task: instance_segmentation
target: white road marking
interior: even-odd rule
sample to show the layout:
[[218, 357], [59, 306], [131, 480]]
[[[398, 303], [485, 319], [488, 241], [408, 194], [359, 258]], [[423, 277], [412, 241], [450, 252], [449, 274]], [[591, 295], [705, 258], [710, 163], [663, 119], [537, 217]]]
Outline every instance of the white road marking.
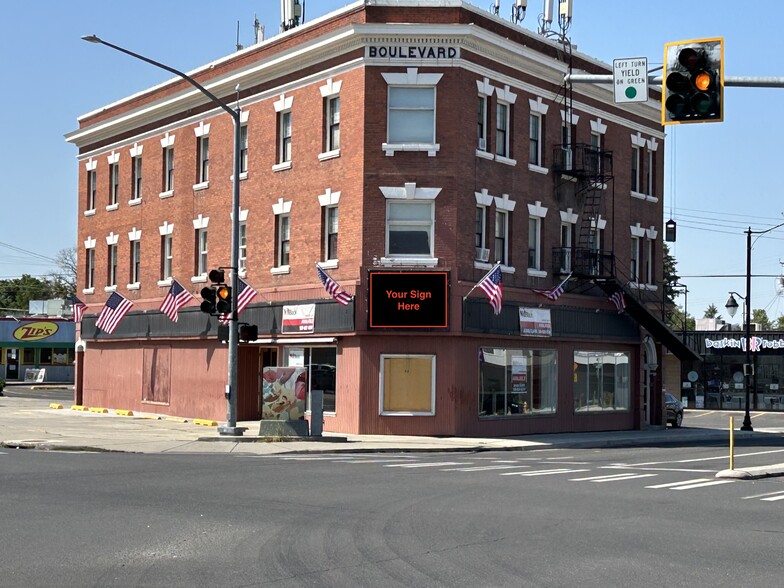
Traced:
[[438, 467], [454, 465], [470, 465], [470, 463], [452, 462], [434, 462], [430, 463], [414, 463], [392, 464], [387, 464], [383, 467], [421, 468], [434, 467]]
[[505, 472], [498, 475], [505, 476], [518, 475], [525, 476], [539, 476], [560, 474], [569, 473], [578, 473], [580, 472], [591, 471], [587, 469], [552, 469], [550, 470], [542, 470], [530, 472]]
[[[729, 456], [725, 455], [711, 457], [687, 459], [681, 460], [671, 460], [630, 464], [614, 464], [617, 465], [622, 465], [628, 467], [638, 467], [660, 465], [666, 464], [691, 463], [704, 461], [727, 460]], [[745, 457], [778, 453], [784, 452], [784, 449], [777, 449], [775, 450], [763, 451], [740, 454], [735, 454], [735, 459]]]
[[674, 482], [655, 485], [650, 486], [646, 486], [646, 488], [655, 489], [665, 488], [683, 485], [684, 484], [699, 483], [711, 480], [708, 478], [699, 478], [693, 480]]
[[612, 465], [608, 466], [602, 466], [602, 469], [631, 469], [645, 471], [662, 471], [673, 472], [696, 473], [708, 473], [715, 472], [715, 470], [709, 469], [676, 468], [642, 467], [635, 467], [619, 465]]
[[627, 473], [625, 474], [619, 474], [599, 476], [595, 476], [583, 478], [578, 478], [570, 479], [570, 481], [587, 481], [599, 483], [618, 481], [622, 481], [641, 478], [652, 477], [659, 475], [657, 474], [643, 474]]
[[781, 496], [774, 496], [760, 499], [763, 501], [776, 501], [784, 499], [784, 495], [779, 495]]
[[680, 486], [676, 486], [669, 489], [676, 490], [688, 490], [692, 489], [725, 484], [734, 483], [736, 480], [715, 480], [711, 481]]
[[441, 471], [451, 471], [472, 472], [481, 471], [500, 470], [507, 469], [526, 468], [531, 467], [528, 465], [491, 465], [487, 466], [479, 466], [460, 468], [448, 468]]
[[743, 497], [744, 500], [760, 498], [770, 496], [782, 494], [780, 495], [784, 495], [784, 491], [776, 491], [774, 492], [770, 492], [759, 494]]

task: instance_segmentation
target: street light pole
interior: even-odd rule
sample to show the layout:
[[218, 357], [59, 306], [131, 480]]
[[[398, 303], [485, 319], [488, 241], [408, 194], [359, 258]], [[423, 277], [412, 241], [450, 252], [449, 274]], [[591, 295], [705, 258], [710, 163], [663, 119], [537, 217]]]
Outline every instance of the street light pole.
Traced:
[[231, 313], [229, 324], [228, 361], [228, 381], [225, 392], [227, 403], [227, 425], [218, 427], [219, 435], [242, 436], [244, 429], [237, 426], [237, 402], [238, 336], [237, 313], [238, 279], [240, 194], [239, 190], [241, 130], [240, 108], [232, 108], [188, 75], [176, 69], [101, 39], [95, 35], [88, 35], [81, 38], [86, 41], [103, 45], [167, 71], [187, 81], [232, 117], [234, 124], [233, 185], [231, 215], [232, 220], [231, 239], [231, 286], [232, 290]]

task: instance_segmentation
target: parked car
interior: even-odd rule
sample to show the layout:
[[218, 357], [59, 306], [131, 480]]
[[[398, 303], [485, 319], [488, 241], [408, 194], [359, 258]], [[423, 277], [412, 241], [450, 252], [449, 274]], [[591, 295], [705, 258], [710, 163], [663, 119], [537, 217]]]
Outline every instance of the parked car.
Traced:
[[672, 425], [675, 429], [681, 427], [683, 419], [683, 404], [671, 394], [667, 392], [664, 393], [665, 399], [665, 403], [667, 415], [667, 423]]

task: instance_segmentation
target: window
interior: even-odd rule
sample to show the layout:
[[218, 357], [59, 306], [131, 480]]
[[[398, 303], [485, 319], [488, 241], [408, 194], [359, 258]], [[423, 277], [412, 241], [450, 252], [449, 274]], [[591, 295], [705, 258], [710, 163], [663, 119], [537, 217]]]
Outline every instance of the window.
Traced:
[[198, 139], [198, 157], [197, 155], [198, 164], [197, 183], [207, 183], [209, 180], [209, 136], [203, 136]]
[[655, 268], [654, 264], [655, 254], [655, 240], [650, 238], [646, 239], [645, 265], [644, 274], [646, 283], [650, 285], [655, 284]]
[[132, 158], [132, 198], [135, 200], [141, 199], [142, 195], [142, 158], [140, 155]]
[[292, 152], [291, 137], [292, 133], [291, 110], [287, 111], [281, 112], [278, 115], [278, 127], [279, 139], [278, 143], [279, 147], [278, 152], [278, 163], [286, 163], [291, 161], [292, 157]]
[[118, 204], [119, 184], [119, 163], [112, 163], [109, 167], [110, 176], [109, 197], [109, 206]]
[[22, 353], [22, 363], [32, 365], [35, 363], [35, 348], [23, 348]]
[[571, 125], [564, 123], [562, 126], [562, 135], [561, 140], [564, 160], [563, 161], [565, 170], [573, 170], [572, 132]]
[[325, 206], [323, 209], [323, 243], [322, 260], [326, 261], [338, 259], [338, 206]]
[[86, 256], [85, 279], [85, 289], [93, 289], [95, 286], [95, 280], [94, 282], [95, 274], [95, 248], [86, 249]]
[[239, 223], [239, 250], [238, 269], [240, 273], [245, 273], [247, 266], [247, 224], [244, 220]]
[[131, 284], [138, 284], [140, 281], [140, 265], [141, 261], [140, 250], [140, 240], [133, 240], [130, 244], [130, 250], [131, 254], [130, 263]]
[[494, 261], [500, 261], [504, 265], [509, 265], [509, 261], [507, 255], [508, 219], [507, 212], [497, 210], [495, 218]]
[[572, 271], [572, 249], [574, 241], [574, 225], [571, 223], [563, 222], [562, 221], [560, 231], [561, 263], [560, 271], [564, 273]]
[[161, 280], [163, 281], [172, 278], [173, 252], [173, 237], [171, 233], [161, 235]]
[[326, 106], [326, 114], [325, 118], [326, 122], [325, 137], [325, 152], [334, 151], [340, 149], [340, 100], [339, 96], [325, 98]]
[[107, 272], [107, 286], [112, 287], [117, 285], [117, 275], [118, 253], [118, 245], [114, 243], [108, 245], [108, 253], [107, 257], [108, 261]]
[[542, 128], [542, 118], [541, 114], [532, 112], [529, 118], [529, 163], [538, 166], [542, 166], [541, 140]]
[[194, 275], [199, 276], [206, 275], [208, 272], [208, 228], [200, 228], [196, 230], [196, 258], [195, 271]]
[[379, 401], [379, 411], [381, 415], [430, 416], [435, 415], [435, 395], [436, 357], [432, 355], [381, 355], [381, 375]]
[[240, 174], [246, 174], [248, 170], [248, 124], [243, 124], [240, 129]]
[[655, 195], [654, 188], [654, 180], [655, 176], [654, 172], [655, 152], [649, 149], [647, 152], [647, 165], [645, 170], [646, 174], [646, 184], [647, 194], [651, 196]]
[[488, 112], [487, 108], [488, 102], [488, 96], [484, 95], [478, 95], [477, 120], [477, 136], [478, 140], [477, 145], [477, 149], [481, 151], [487, 151], [487, 124]]
[[410, 143], [435, 144], [435, 101], [436, 91], [435, 87], [394, 87], [389, 87], [388, 128], [388, 143]]
[[87, 176], [88, 183], [87, 186], [87, 209], [85, 210], [94, 211], [95, 210], [96, 202], [96, 185], [97, 173], [95, 169], [93, 169], [88, 171]]
[[639, 274], [640, 246], [640, 238], [632, 235], [631, 240], [630, 263], [630, 278], [632, 282], [639, 282], [640, 275]]
[[498, 102], [496, 106], [496, 155], [503, 157], [509, 157], [509, 105], [504, 103]]
[[[321, 390], [323, 394], [323, 412], [336, 413], [336, 381], [337, 351], [335, 347], [284, 347], [280, 365], [290, 366], [293, 358], [302, 359], [303, 363], [308, 369], [309, 373], [307, 378], [308, 392], [312, 390]], [[306, 401], [309, 402], [310, 395], [306, 394]], [[309, 404], [306, 409], [310, 410]]]
[[591, 132], [591, 148], [588, 154], [587, 153], [588, 159], [586, 162], [588, 168], [592, 174], [597, 175], [602, 172], [601, 165], [601, 145], [602, 135], [596, 132]]
[[602, 351], [574, 351], [574, 412], [589, 412], [628, 411], [631, 407], [630, 380], [630, 355], [624, 352]]
[[290, 258], [290, 218], [289, 214], [278, 214], [276, 249], [277, 267], [289, 266]]
[[174, 187], [174, 149], [173, 145], [168, 147], [164, 148], [163, 161], [163, 191], [168, 192], [173, 191]]
[[418, 257], [424, 256], [433, 257], [433, 246], [432, 242], [434, 219], [434, 201], [393, 201], [387, 200], [387, 256]]
[[632, 147], [631, 168], [631, 192], [640, 192], [640, 161], [641, 151], [639, 146], [635, 145]]
[[528, 269], [541, 270], [541, 223], [542, 219], [538, 217], [529, 217], [528, 252]]
[[557, 352], [552, 350], [489, 348], [479, 348], [479, 400], [478, 409], [480, 417], [537, 416], [544, 414], [555, 414], [557, 406]]
[[485, 247], [486, 237], [486, 206], [476, 206], [475, 225], [475, 259], [482, 261], [488, 261], [489, 253]]

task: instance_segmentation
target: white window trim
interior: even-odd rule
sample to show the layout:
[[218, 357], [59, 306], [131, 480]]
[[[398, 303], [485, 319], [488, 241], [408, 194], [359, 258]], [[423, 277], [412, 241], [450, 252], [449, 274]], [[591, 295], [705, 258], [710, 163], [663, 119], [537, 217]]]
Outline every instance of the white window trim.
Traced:
[[[342, 85], [342, 80], [335, 81], [331, 78], [328, 78], [325, 84], [319, 88], [322, 99], [326, 101], [326, 106], [325, 115], [328, 119], [329, 115], [329, 101], [334, 98], [339, 98]], [[335, 158], [340, 156], [340, 148], [335, 149], [331, 149], [318, 155], [319, 161]], [[326, 132], [328, 133], [329, 127], [329, 120], [325, 120], [324, 123]]]
[[490, 105], [490, 100], [496, 88], [490, 84], [489, 80], [486, 76], [483, 80], [476, 80], [478, 96], [480, 98], [484, 98], [485, 106], [484, 137], [477, 137], [477, 142], [481, 140], [485, 140], [485, 149], [480, 149], [477, 143], [476, 156], [487, 159], [494, 159], [494, 154], [488, 151], [488, 146], [487, 142], [489, 133], [488, 132], [488, 126], [490, 118], [488, 110]]
[[[479, 192], [475, 192], [476, 207], [482, 207], [484, 213], [482, 232], [484, 245], [488, 246], [487, 223], [487, 215], [490, 207], [494, 201], [494, 197], [488, 193], [488, 189], [484, 188]], [[482, 249], [488, 249], [488, 261], [486, 262], [477, 259], [475, 251], [474, 264], [474, 268], [480, 268], [485, 265], [490, 266], [489, 259], [489, 247], [483, 247]]]
[[[378, 262], [383, 266], [413, 266], [436, 267], [439, 258], [434, 257], [435, 243], [435, 203], [433, 202], [431, 225], [431, 256], [413, 256], [409, 257], [387, 256], [389, 244], [389, 234], [388, 225], [385, 212], [385, 254]], [[402, 187], [379, 187], [386, 200], [395, 199], [418, 200], [435, 200], [443, 188], [417, 188], [416, 183], [408, 182]]]
[[[436, 364], [437, 358], [435, 354], [381, 354], [380, 359], [379, 382], [379, 416], [435, 416], [436, 412]], [[384, 411], [384, 362], [387, 358], [391, 359], [420, 358], [429, 358], [432, 360], [431, 365], [431, 410], [423, 412], [401, 411]]]
[[[417, 68], [407, 68], [406, 73], [381, 73], [388, 86], [432, 86], [434, 90], [434, 125], [433, 134], [436, 135], [437, 108], [437, 97], [436, 93], [437, 85], [444, 74], [438, 73], [419, 73]], [[427, 152], [429, 157], [435, 157], [440, 148], [440, 143], [393, 143], [383, 142], [382, 149], [387, 156], [394, 156], [395, 152], [399, 151], [404, 152], [408, 151], [415, 152]], [[387, 105], [387, 118], [389, 110]], [[387, 123], [387, 134], [388, 132], [388, 121]]]
[[[341, 193], [340, 191], [333, 192], [331, 188], [327, 188], [325, 192], [317, 197], [321, 208], [338, 206]], [[325, 269], [334, 269], [338, 267], [338, 257], [320, 260], [319, 264]], [[325, 227], [322, 227], [322, 233], [321, 238], [326, 252], [326, 244], [327, 236], [324, 231]]]
[[[285, 201], [281, 196], [277, 202], [272, 205], [273, 214], [275, 218], [275, 226], [277, 229], [279, 222], [279, 216], [284, 214], [289, 215], [289, 222], [291, 221], [290, 216], [293, 201]], [[290, 273], [290, 265], [284, 265], [278, 266], [277, 263], [280, 257], [279, 242], [280, 235], [276, 236], [275, 251], [275, 258], [273, 262], [273, 266], [269, 269], [272, 275], [280, 275]], [[288, 228], [291, 230], [291, 223]]]
[[542, 232], [543, 222], [546, 217], [548, 212], [548, 208], [542, 206], [541, 201], [535, 201], [535, 203], [527, 205], [530, 218], [538, 219], [537, 260], [537, 264], [538, 268], [527, 268], [527, 275], [537, 277], [547, 277], [548, 272], [541, 269], [543, 262], [542, 255], [543, 251]]

